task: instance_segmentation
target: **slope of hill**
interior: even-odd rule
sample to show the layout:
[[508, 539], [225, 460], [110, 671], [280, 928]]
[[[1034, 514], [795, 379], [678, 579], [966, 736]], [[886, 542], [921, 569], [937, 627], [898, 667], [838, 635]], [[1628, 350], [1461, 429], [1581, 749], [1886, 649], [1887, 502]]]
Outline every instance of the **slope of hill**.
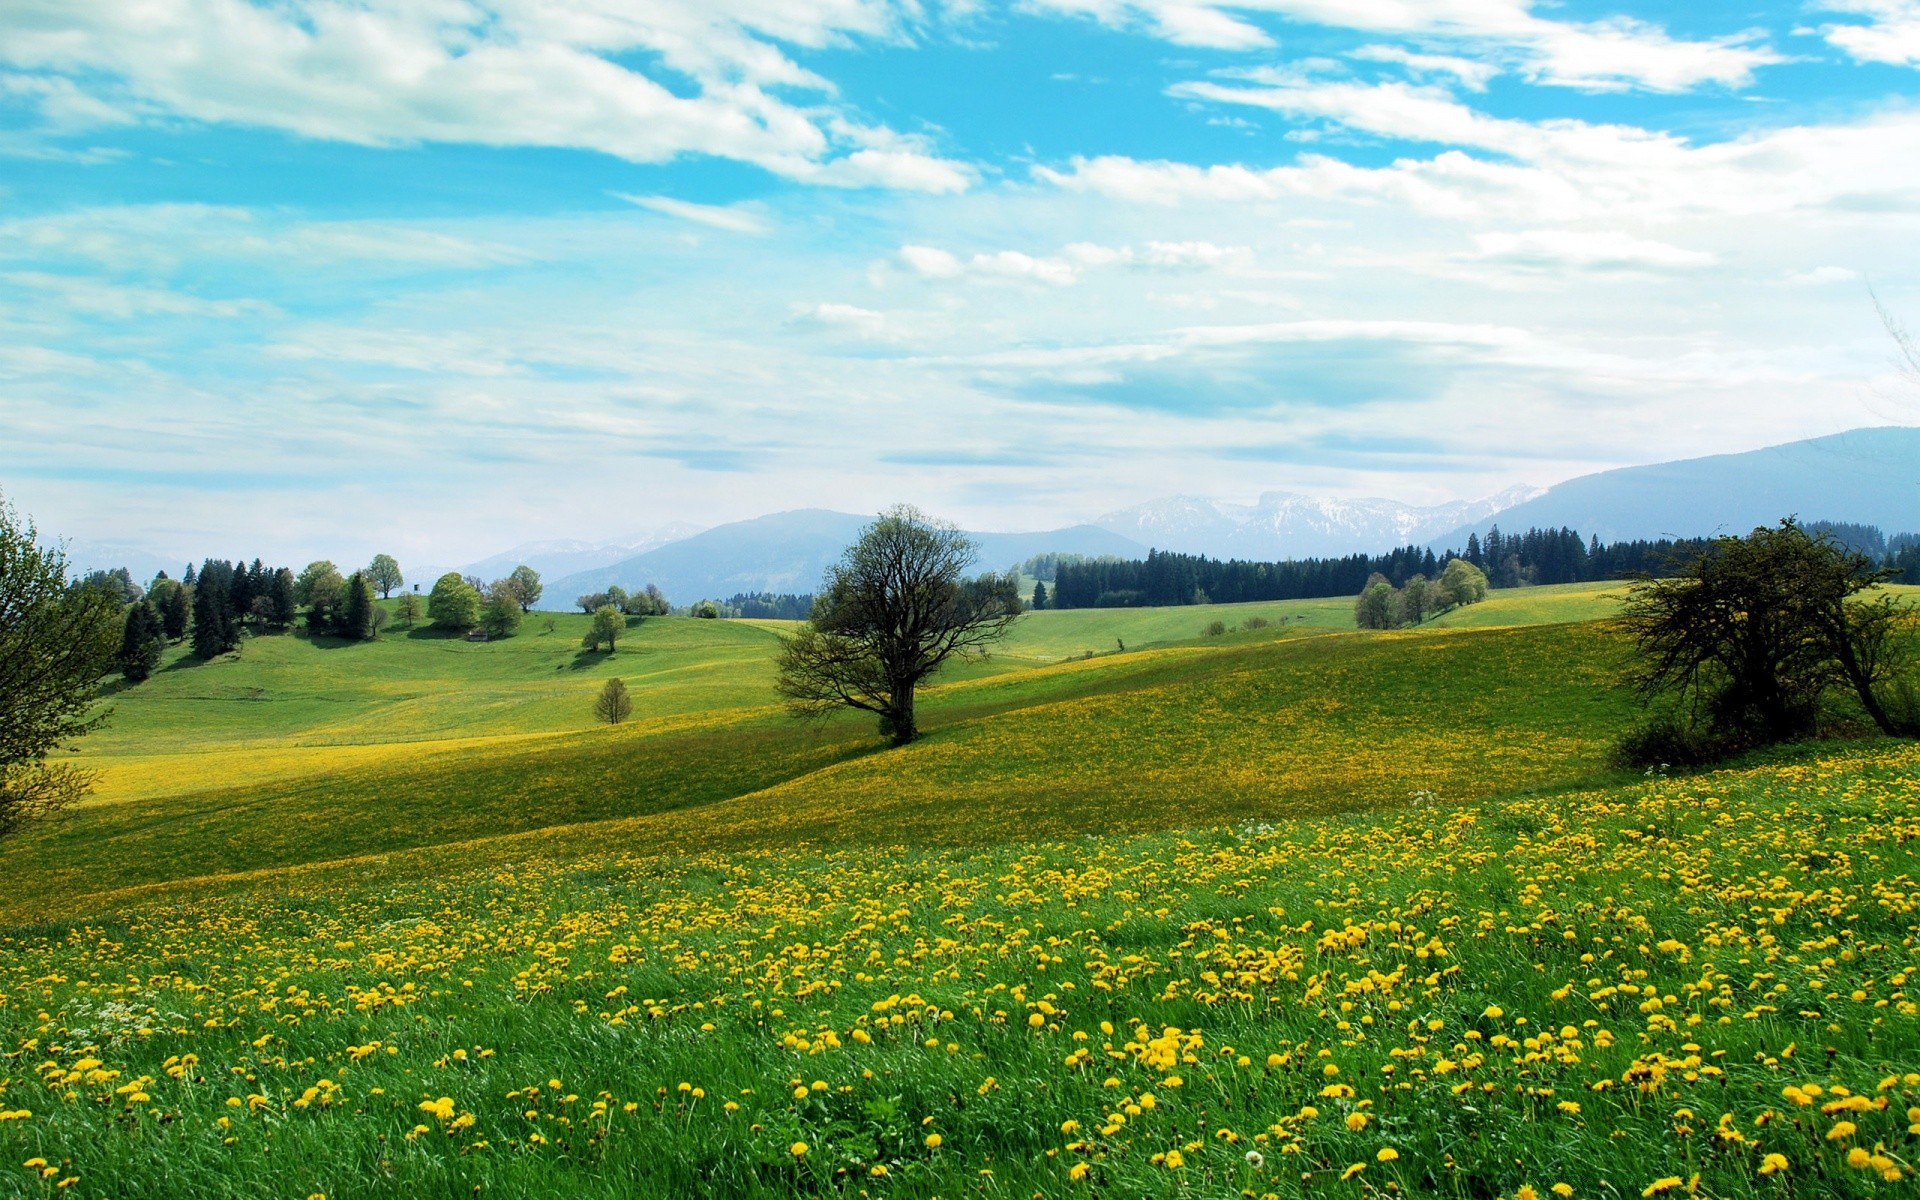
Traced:
[[[873, 517], [806, 508], [723, 525], [620, 562], [548, 581], [542, 606], [556, 611], [568, 607], [575, 596], [600, 591], [615, 584], [631, 590], [652, 582], [677, 603], [754, 592], [809, 592], [816, 588], [825, 570]], [[980, 546], [979, 569], [1002, 569], [1037, 554], [1051, 552], [1144, 556], [1147, 547], [1092, 525], [1035, 533], [969, 533]]]
[[1462, 547], [1469, 533], [1484, 534], [1495, 523], [1508, 532], [1566, 526], [1605, 541], [1743, 533], [1786, 516], [1877, 525], [1889, 533], [1920, 529], [1920, 428], [1880, 426], [1750, 451], [1606, 471], [1560, 483], [1537, 497], [1449, 530], [1428, 542], [1437, 550]]

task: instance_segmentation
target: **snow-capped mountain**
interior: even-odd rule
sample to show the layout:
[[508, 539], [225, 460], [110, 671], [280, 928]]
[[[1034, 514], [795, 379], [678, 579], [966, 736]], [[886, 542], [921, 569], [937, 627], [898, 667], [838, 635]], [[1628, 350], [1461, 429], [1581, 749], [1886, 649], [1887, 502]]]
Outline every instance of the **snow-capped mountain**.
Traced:
[[1542, 490], [1521, 484], [1482, 499], [1421, 507], [1379, 498], [1347, 500], [1276, 491], [1262, 494], [1254, 505], [1236, 504], [1192, 496], [1173, 496], [1110, 513], [1094, 522], [1096, 526], [1157, 548], [1227, 558], [1266, 560], [1381, 552], [1395, 547], [1422, 543], [1461, 526], [1477, 522], [1540, 495]]

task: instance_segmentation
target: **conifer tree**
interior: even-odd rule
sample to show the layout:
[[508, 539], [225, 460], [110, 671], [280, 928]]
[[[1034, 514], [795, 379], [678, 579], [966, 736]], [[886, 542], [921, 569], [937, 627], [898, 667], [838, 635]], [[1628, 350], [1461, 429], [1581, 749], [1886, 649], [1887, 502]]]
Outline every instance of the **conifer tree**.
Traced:
[[244, 559], [240, 559], [233, 572], [229, 586], [229, 607], [236, 619], [244, 621], [251, 613], [254, 594]]
[[137, 683], [148, 678], [160, 660], [165, 644], [162, 623], [150, 604], [143, 601], [129, 606], [126, 614], [118, 660], [124, 677], [130, 682]]
[[229, 599], [224, 580], [209, 561], [201, 570], [194, 597], [192, 639], [194, 655], [204, 660], [210, 660], [235, 648], [238, 641], [237, 623], [230, 612]]
[[361, 572], [355, 572], [345, 583], [344, 598], [338, 610], [334, 630], [341, 637], [354, 641], [365, 641], [373, 638], [373, 589], [371, 581]]
[[295, 619], [297, 608], [295, 597], [295, 578], [290, 568], [282, 567], [273, 572], [267, 593], [273, 601], [274, 613], [271, 624], [282, 630], [291, 627]]

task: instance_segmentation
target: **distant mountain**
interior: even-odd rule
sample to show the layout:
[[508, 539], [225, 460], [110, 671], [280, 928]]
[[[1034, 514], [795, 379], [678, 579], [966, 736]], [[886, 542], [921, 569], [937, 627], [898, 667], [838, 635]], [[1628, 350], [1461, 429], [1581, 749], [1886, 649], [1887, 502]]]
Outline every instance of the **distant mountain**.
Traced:
[[607, 541], [553, 540], [528, 542], [501, 553], [458, 568], [459, 573], [488, 580], [503, 577], [522, 564], [532, 567], [546, 578], [561, 577], [610, 565], [701, 532], [703, 527], [686, 522], [676, 522], [651, 531]]
[[1240, 505], [1191, 496], [1170, 497], [1110, 513], [1094, 522], [1098, 527], [1155, 548], [1226, 558], [1265, 561], [1383, 551], [1425, 541], [1443, 532], [1512, 507], [1539, 495], [1540, 490], [1522, 485], [1479, 500], [1421, 507], [1383, 499], [1340, 500], [1283, 492], [1263, 493], [1254, 505]]
[[1746, 452], [1613, 470], [1572, 479], [1512, 507], [1466, 522], [1428, 541], [1436, 550], [1462, 547], [1469, 533], [1483, 534], [1496, 522], [1504, 532], [1519, 532], [1531, 527], [1568, 527], [1603, 541], [1742, 533], [1788, 516], [1876, 525], [1888, 533], [1920, 530], [1920, 428], [1879, 426]]
[[69, 539], [64, 544], [69, 578], [81, 576], [96, 570], [111, 570], [125, 566], [134, 580], [144, 587], [162, 570], [176, 580], [182, 576], [189, 560], [156, 554], [145, 548], [122, 542]]
[[[817, 587], [825, 570], [873, 517], [807, 508], [720, 526], [610, 565], [594, 568], [548, 581], [541, 607], [556, 609], [568, 607], [575, 596], [602, 591], [615, 583], [631, 591], [653, 582], [676, 604], [751, 592], [810, 592]], [[1036, 533], [969, 533], [981, 548], [978, 570], [1000, 570], [1038, 554], [1052, 552], [1141, 557], [1147, 546], [1091, 525]]]

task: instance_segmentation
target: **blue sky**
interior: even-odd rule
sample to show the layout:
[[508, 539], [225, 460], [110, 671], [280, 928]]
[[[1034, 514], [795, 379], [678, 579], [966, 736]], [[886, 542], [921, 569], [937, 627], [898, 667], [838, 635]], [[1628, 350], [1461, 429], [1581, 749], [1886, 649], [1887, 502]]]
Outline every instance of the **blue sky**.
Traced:
[[240, 551], [357, 561], [378, 548], [444, 566], [538, 537], [608, 538], [684, 520], [705, 524], [810, 504], [862, 512], [904, 499], [976, 527], [1047, 528], [1172, 492], [1244, 501], [1267, 489], [1439, 502], [1631, 463], [1754, 447], [1866, 424], [1920, 423], [1920, 390], [1899, 374], [1870, 294], [1920, 324], [1920, 0], [1666, 4], [1488, 0], [1035, 0], [1009, 5], [868, 0], [150, 0], [19, 0], [0, 8], [0, 491], [51, 531], [182, 554]]

